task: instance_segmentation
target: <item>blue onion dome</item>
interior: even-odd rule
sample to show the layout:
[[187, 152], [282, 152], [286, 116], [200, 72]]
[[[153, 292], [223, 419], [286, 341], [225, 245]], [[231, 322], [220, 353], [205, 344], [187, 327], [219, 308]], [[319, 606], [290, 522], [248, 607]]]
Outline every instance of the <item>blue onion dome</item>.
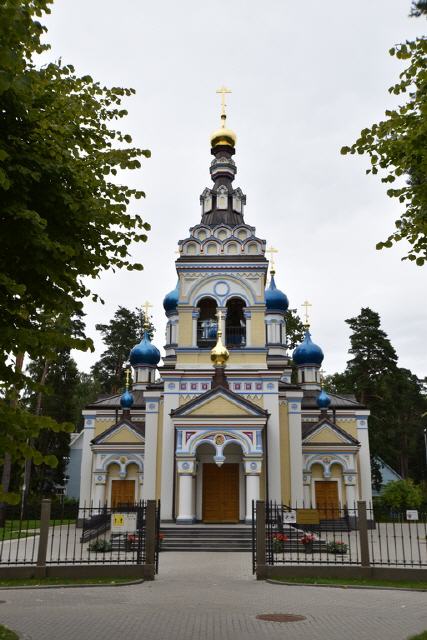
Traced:
[[127, 389], [126, 389], [124, 393], [122, 395], [120, 399], [120, 403], [122, 408], [125, 409], [130, 409], [132, 406], [134, 402], [134, 398], [132, 393]]
[[266, 310], [270, 312], [276, 312], [285, 313], [289, 306], [289, 301], [287, 296], [281, 291], [277, 288], [275, 282], [273, 274], [272, 273], [269, 287], [265, 291], [265, 296]]
[[322, 389], [321, 389], [320, 393], [316, 400], [317, 404], [320, 409], [327, 409], [331, 403], [331, 399], [329, 395]]
[[298, 365], [321, 365], [324, 358], [323, 350], [319, 346], [312, 342], [309, 330], [307, 328], [303, 342], [293, 351], [293, 361]]
[[157, 365], [160, 360], [160, 352], [151, 342], [148, 332], [145, 329], [143, 338], [140, 343], [131, 350], [129, 358], [131, 365], [134, 367], [141, 365]]
[[175, 289], [170, 292], [164, 297], [163, 304], [165, 312], [168, 313], [176, 311], [178, 303], [179, 297], [179, 290], [178, 288], [179, 280], [176, 285]]

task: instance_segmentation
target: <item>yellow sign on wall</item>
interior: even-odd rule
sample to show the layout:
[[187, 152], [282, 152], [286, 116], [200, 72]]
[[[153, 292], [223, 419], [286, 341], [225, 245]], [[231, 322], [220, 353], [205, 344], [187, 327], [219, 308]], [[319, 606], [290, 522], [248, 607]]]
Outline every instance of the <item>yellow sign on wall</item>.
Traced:
[[124, 521], [125, 519], [123, 514], [113, 514], [113, 525], [114, 527], [118, 526], [119, 527], [123, 527], [124, 525]]

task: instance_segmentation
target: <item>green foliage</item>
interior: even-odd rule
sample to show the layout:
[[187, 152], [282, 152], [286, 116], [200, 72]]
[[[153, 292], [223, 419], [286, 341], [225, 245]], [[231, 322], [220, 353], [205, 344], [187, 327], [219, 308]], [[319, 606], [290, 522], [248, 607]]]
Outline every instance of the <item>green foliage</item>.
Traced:
[[[389, 93], [407, 99], [394, 109], [388, 109], [385, 113], [385, 119], [363, 130], [354, 144], [341, 149], [341, 154], [368, 154], [370, 161], [370, 168], [365, 173], [382, 176], [380, 181], [389, 186], [387, 193], [389, 197], [396, 198], [403, 208], [400, 218], [395, 223], [396, 230], [383, 242], [377, 243], [377, 249], [388, 248], [403, 239], [410, 243], [410, 249], [404, 259], [409, 259], [421, 267], [427, 259], [427, 38], [423, 37], [411, 42], [397, 45], [390, 49], [390, 55], [408, 62], [408, 67], [399, 75], [399, 81], [390, 88]], [[413, 8], [416, 16], [426, 12], [425, 2], [415, 2]]]
[[[131, 350], [142, 338], [144, 330], [145, 316], [143, 311], [139, 307], [132, 311], [123, 307], [119, 307], [108, 324], [99, 324], [95, 327], [103, 335], [103, 341], [107, 348], [102, 354], [100, 359], [92, 368], [92, 373], [103, 393], [112, 394], [119, 392], [124, 386], [124, 365], [129, 359], [129, 354]], [[152, 338], [154, 327], [150, 321], [148, 331]]]
[[[370, 448], [373, 461], [378, 455], [400, 472], [403, 477], [412, 477], [419, 480], [425, 475], [422, 414], [427, 410], [427, 399], [423, 391], [422, 382], [408, 370], [397, 366], [397, 354], [386, 334], [382, 329], [379, 314], [368, 308], [362, 308], [359, 316], [346, 320], [352, 331], [350, 338], [351, 344], [349, 352], [353, 357], [349, 360], [345, 371], [328, 377], [325, 385], [331, 392], [341, 394], [354, 394], [358, 400], [372, 411], [369, 420]], [[374, 481], [378, 485], [380, 478], [374, 464]]]
[[[131, 137], [115, 127], [116, 123], [128, 114], [121, 103], [135, 92], [131, 89], [104, 87], [87, 75], [79, 77], [72, 66], [54, 62], [40, 68], [33, 61], [35, 56], [50, 47], [41, 43], [41, 37], [46, 30], [39, 20], [50, 11], [51, 0], [4, 0], [0, 4], [0, 221], [2, 229], [2, 249], [0, 257], [0, 378], [2, 385], [0, 404], [0, 461], [10, 459], [20, 464], [25, 457], [32, 457], [35, 464], [52, 462], [29, 445], [44, 429], [61, 430], [59, 424], [51, 418], [33, 415], [18, 403], [22, 389], [34, 382], [21, 370], [24, 353], [36, 361], [66, 349], [87, 349], [93, 344], [85, 336], [64, 332], [57, 323], [46, 325], [44, 317], [71, 317], [80, 313], [86, 297], [99, 298], [91, 288], [95, 278], [109, 268], [143, 269], [141, 264], [130, 261], [129, 246], [134, 242], [146, 242], [149, 225], [142, 220], [140, 213], [130, 211], [129, 206], [145, 195], [141, 190], [129, 188], [119, 180], [119, 171], [140, 169], [140, 157], [149, 157], [149, 152], [132, 145]], [[8, 491], [7, 472], [3, 477], [3, 493]]]
[[98, 539], [93, 542], [89, 544], [89, 551], [97, 553], [103, 553], [111, 551], [112, 547], [111, 542], [105, 539]]
[[292, 350], [296, 348], [302, 341], [304, 337], [305, 329], [304, 325], [297, 313], [295, 309], [289, 309], [286, 313], [285, 317], [287, 342], [288, 349]]
[[339, 555], [344, 555], [347, 553], [348, 549], [348, 545], [345, 543], [341, 541], [332, 541], [327, 543], [325, 549], [327, 553]]
[[391, 481], [384, 489], [381, 496], [381, 501], [383, 505], [391, 509], [399, 510], [412, 509], [416, 509], [420, 507], [423, 501], [423, 493], [421, 487], [417, 485], [410, 479]]

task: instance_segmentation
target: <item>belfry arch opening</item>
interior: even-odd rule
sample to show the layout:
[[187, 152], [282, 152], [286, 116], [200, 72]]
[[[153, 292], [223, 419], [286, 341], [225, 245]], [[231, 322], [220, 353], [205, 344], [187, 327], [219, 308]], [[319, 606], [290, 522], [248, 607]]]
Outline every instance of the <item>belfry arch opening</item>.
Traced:
[[232, 297], [227, 302], [226, 309], [227, 307], [226, 326], [226, 344], [228, 348], [241, 348], [246, 346], [246, 320], [244, 315], [245, 301], [237, 297]]
[[197, 325], [197, 346], [203, 348], [210, 348], [214, 346], [216, 342], [217, 332], [217, 305], [215, 300], [209, 297], [205, 297], [200, 300], [198, 304], [199, 314]]

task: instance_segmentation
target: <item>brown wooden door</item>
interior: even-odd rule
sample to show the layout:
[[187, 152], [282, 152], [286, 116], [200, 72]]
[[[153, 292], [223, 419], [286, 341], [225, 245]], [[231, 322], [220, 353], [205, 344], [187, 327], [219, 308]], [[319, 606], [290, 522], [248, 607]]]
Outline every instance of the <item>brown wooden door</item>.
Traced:
[[215, 464], [209, 463], [204, 463], [203, 468], [203, 512], [202, 516], [204, 522], [225, 522], [235, 523], [239, 521], [239, 464], [225, 464], [219, 467]]
[[122, 505], [134, 504], [135, 500], [135, 480], [112, 480], [111, 489], [111, 507], [118, 507]]
[[334, 481], [315, 481], [316, 508], [319, 510], [319, 517], [323, 520], [331, 520], [339, 518], [338, 483]]

